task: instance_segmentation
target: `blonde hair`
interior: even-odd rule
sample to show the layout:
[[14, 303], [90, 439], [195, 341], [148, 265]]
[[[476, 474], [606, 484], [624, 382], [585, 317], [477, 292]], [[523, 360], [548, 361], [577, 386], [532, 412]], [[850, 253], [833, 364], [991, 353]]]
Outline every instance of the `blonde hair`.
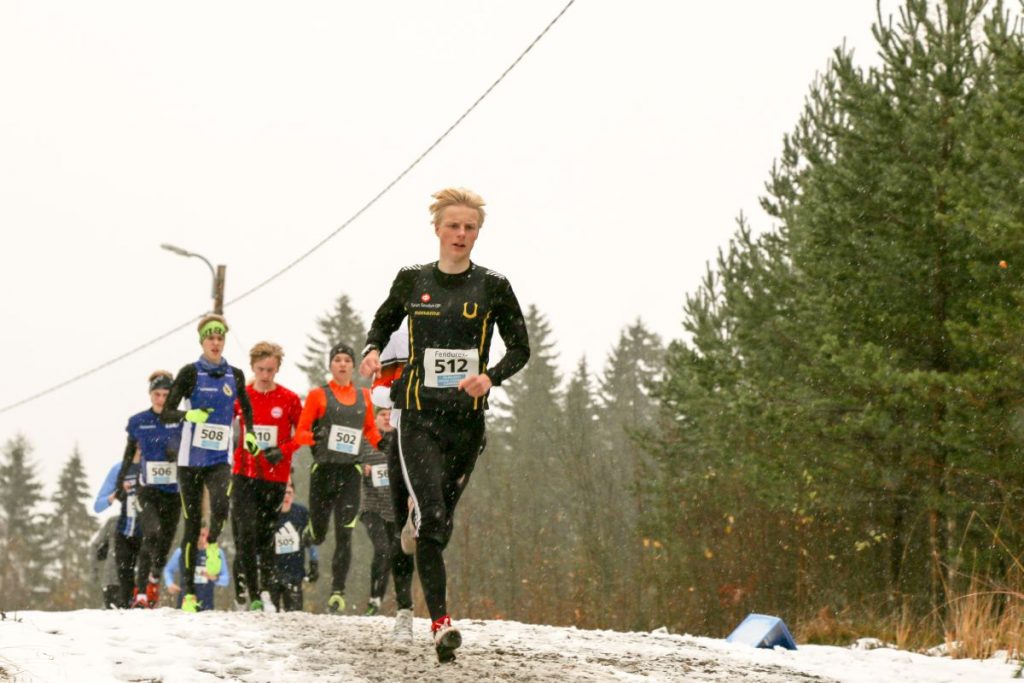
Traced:
[[436, 201], [430, 205], [429, 210], [432, 214], [435, 227], [439, 227], [443, 210], [451, 206], [464, 206], [477, 210], [479, 217], [479, 223], [478, 227], [482, 227], [485, 219], [485, 212], [483, 208], [485, 202], [481, 196], [466, 188], [447, 188], [437, 192], [432, 195]]
[[173, 380], [173, 375], [169, 371], [163, 370], [156, 370], [148, 377], [147, 382], [152, 382], [156, 379], [160, 377], [165, 377], [168, 379]]
[[279, 366], [283, 363], [284, 352], [280, 345], [266, 341], [261, 341], [252, 347], [250, 351], [250, 367], [257, 362], [266, 358], [273, 357], [277, 359]]

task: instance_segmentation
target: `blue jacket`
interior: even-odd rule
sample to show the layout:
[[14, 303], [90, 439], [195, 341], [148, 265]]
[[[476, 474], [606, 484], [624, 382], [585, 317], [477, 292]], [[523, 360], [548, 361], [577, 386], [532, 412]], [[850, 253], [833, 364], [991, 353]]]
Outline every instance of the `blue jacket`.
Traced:
[[[129, 467], [125, 477], [125, 482], [130, 484], [125, 501], [121, 503], [121, 509], [117, 526], [117, 532], [125, 536], [141, 537], [142, 531], [137, 522], [139, 507], [137, 501], [137, 484], [139, 468], [138, 464], [132, 463]], [[117, 463], [112, 467], [101, 486], [94, 502], [94, 512], [99, 513], [107, 509], [112, 505], [108, 497], [116, 491], [118, 477], [121, 467], [121, 463]]]
[[[199, 576], [199, 570], [205, 567], [206, 561], [206, 549], [198, 550], [196, 557], [196, 568], [197, 574], [195, 588], [200, 611], [212, 610], [214, 606], [214, 586], [228, 586], [230, 579], [227, 557], [225, 552], [221, 547], [220, 552], [222, 564], [220, 573], [214, 582], [209, 582], [205, 576]], [[163, 580], [166, 587], [172, 584], [182, 585], [179, 579], [183, 571], [183, 561], [181, 549], [179, 546], [174, 552], [163, 569]], [[178, 600], [178, 606], [180, 607], [185, 593], [179, 593]]]
[[151, 408], [130, 417], [126, 429], [131, 441], [137, 444], [141, 457], [139, 465], [141, 485], [152, 486], [159, 490], [170, 493], [175, 493], [179, 490], [177, 484], [154, 484], [147, 479], [147, 463], [159, 463], [174, 462], [180, 447], [181, 435], [181, 423], [165, 424]]
[[309, 519], [308, 509], [301, 505], [293, 503], [288, 513], [279, 510], [275, 534], [275, 563], [278, 582], [298, 586], [306, 576], [305, 561], [303, 550], [308, 549], [310, 561], [318, 561], [319, 557], [316, 545], [306, 545], [302, 531], [308, 525]]

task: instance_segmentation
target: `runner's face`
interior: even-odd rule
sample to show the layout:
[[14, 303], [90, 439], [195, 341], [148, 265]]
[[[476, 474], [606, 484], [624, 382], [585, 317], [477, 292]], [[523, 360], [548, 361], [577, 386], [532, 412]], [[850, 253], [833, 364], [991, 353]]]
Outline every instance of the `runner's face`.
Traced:
[[352, 376], [354, 368], [354, 361], [347, 353], [338, 353], [332, 359], [330, 365], [330, 370], [333, 378], [336, 383], [342, 386], [346, 386], [351, 383]]
[[210, 360], [218, 363], [222, 356], [225, 340], [224, 336], [219, 334], [212, 334], [203, 339], [201, 343], [204, 355]]
[[285, 492], [282, 505], [282, 509], [287, 512], [290, 508], [294, 500], [294, 488], [290, 485], [286, 488]]
[[201, 528], [201, 529], [197, 544], [198, 549], [205, 549], [208, 544], [208, 538], [209, 532], [208, 528]]
[[479, 233], [479, 212], [473, 208], [460, 205], [448, 206], [442, 211], [440, 220], [435, 227], [435, 234], [439, 237], [441, 259], [451, 262], [459, 262], [468, 260]]
[[273, 384], [280, 364], [276, 357], [271, 356], [257, 361], [251, 365], [256, 383], [264, 386]]
[[393, 428], [390, 423], [390, 417], [391, 413], [390, 409], [382, 409], [377, 412], [375, 419], [379, 431], [384, 432], [391, 431]]
[[165, 404], [169, 391], [166, 389], [156, 389], [150, 392], [151, 402], [154, 409], [158, 410], [162, 410]]

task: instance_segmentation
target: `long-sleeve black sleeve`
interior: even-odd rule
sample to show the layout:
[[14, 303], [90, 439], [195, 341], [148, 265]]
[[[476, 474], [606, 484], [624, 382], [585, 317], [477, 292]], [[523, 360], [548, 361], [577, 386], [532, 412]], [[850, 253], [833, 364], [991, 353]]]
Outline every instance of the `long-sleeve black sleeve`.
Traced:
[[122, 491], [125, 478], [128, 470], [133, 460], [138, 447], [138, 442], [133, 436], [129, 435], [127, 441], [120, 469], [117, 476], [116, 483], [115, 492]]
[[392, 284], [388, 297], [377, 310], [367, 337], [366, 346], [375, 348], [379, 351], [385, 347], [391, 335], [399, 326], [406, 315], [405, 304], [419, 271], [419, 266], [401, 269]]
[[495, 322], [506, 348], [505, 354], [497, 364], [486, 371], [494, 386], [498, 386], [525, 366], [531, 354], [526, 323], [519, 303], [508, 281], [503, 278], [495, 282], [494, 300]]
[[232, 367], [238, 391], [238, 402], [241, 410], [245, 425], [246, 432], [250, 433], [254, 433], [254, 425], [252, 405], [245, 387], [246, 386], [244, 373], [238, 368]]
[[182, 399], [192, 394], [195, 388], [198, 375], [194, 364], [188, 364], [181, 368], [175, 378], [166, 400], [164, 408], [160, 415], [161, 422], [165, 424], [173, 424], [181, 422], [184, 418], [186, 412], [177, 409]]

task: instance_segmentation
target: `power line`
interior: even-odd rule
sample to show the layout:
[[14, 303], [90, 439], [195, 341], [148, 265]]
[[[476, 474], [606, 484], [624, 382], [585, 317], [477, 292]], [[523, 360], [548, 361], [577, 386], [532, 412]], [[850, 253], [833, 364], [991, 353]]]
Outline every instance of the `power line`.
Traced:
[[[371, 199], [338, 227], [292, 261], [259, 283], [226, 302], [225, 306], [235, 304], [263, 288], [305, 260], [350, 225], [375, 204], [396, 185], [444, 140], [494, 90], [561, 18], [576, 0], [570, 0], [519, 55], [483, 93], [432, 143], [402, 171]], [[2, 414], [54, 392], [119, 362], [151, 346], [196, 322], [201, 316], [197, 316], [148, 341], [84, 372], [20, 400], [0, 408]]]

